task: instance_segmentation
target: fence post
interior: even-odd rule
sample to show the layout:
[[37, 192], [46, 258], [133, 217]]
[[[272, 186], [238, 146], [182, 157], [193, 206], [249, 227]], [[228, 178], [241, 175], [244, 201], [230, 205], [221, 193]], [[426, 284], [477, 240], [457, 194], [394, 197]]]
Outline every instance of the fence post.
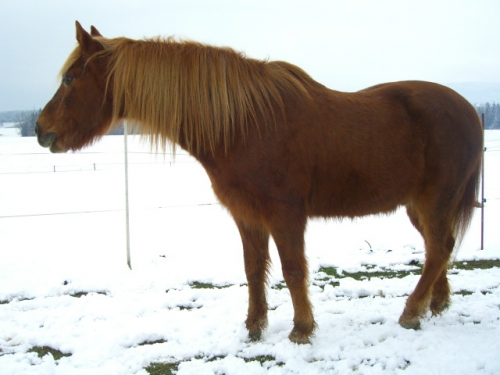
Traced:
[[125, 194], [126, 216], [126, 251], [127, 263], [130, 269], [132, 269], [131, 265], [130, 248], [130, 239], [129, 216], [129, 208], [128, 185], [128, 155], [127, 132], [127, 121], [124, 121], [124, 151], [125, 173]]
[[[481, 210], [481, 245], [480, 249], [483, 250], [484, 248], [484, 206], [486, 199], [485, 201], [484, 194], [484, 169], [485, 157], [486, 146], [485, 148], [483, 144], [483, 150], [481, 168], [481, 206], [480, 204]], [[485, 116], [483, 112], [481, 116], [481, 121], [483, 129], [483, 139], [484, 141], [485, 133]]]

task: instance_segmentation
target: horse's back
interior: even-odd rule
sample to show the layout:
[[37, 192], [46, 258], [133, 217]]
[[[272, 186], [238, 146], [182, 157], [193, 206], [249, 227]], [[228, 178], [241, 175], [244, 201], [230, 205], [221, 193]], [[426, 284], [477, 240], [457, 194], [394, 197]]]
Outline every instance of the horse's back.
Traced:
[[[329, 90], [321, 86], [312, 91], [315, 104], [305, 109], [311, 117], [302, 116], [301, 124], [291, 125], [299, 128], [304, 144], [302, 149], [296, 145], [298, 157], [304, 157], [304, 169], [309, 168], [310, 179], [307, 203], [309, 216], [360, 216], [382, 212], [388, 212], [415, 199], [429, 179], [449, 179], [449, 185], [458, 184], [462, 173], [467, 176], [475, 166], [482, 143], [482, 130], [475, 110], [465, 99], [451, 89], [432, 83], [416, 81], [408, 81], [378, 85], [355, 93], [343, 93]], [[295, 113], [304, 109], [294, 106]]]
[[425, 130], [432, 132], [445, 132], [454, 133], [470, 132], [474, 138], [481, 138], [482, 131], [478, 116], [474, 108], [468, 101], [455, 91], [445, 86], [434, 83], [422, 81], [402, 81], [377, 85], [360, 91], [356, 94], [370, 98], [382, 97], [386, 100], [396, 102], [403, 106], [407, 112], [415, 126], [424, 126]]

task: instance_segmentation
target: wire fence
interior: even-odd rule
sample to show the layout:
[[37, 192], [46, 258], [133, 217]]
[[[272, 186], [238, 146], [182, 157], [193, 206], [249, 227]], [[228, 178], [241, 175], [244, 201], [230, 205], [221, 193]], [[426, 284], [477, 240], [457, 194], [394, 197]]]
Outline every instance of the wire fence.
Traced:
[[[54, 164], [39, 162], [35, 165], [31, 164], [21, 165], [17, 164], [12, 166], [0, 166], [0, 175], [11, 174], [53, 173], [60, 172], [98, 171], [116, 168], [123, 168], [124, 164], [123, 160], [123, 154], [120, 154], [115, 158], [121, 161], [95, 162], [90, 162], [70, 164]], [[193, 164], [197, 162], [190, 158], [188, 154], [177, 154], [175, 157], [170, 154], [166, 154], [162, 160], [150, 160], [155, 155], [148, 152], [130, 152], [131, 155], [143, 155], [148, 156], [148, 160], [136, 161], [129, 161], [128, 165], [148, 165], [167, 166], [171, 167], [175, 164]], [[53, 156], [51, 154], [43, 153], [0, 153], [0, 157], [24, 156], [43, 155]], [[92, 153], [79, 154], [81, 155], [98, 154], [105, 154], [112, 155], [112, 153], [103, 153], [96, 152]], [[169, 157], [168, 161], [165, 157]]]
[[[0, 175], [32, 174], [102, 171], [113, 169], [121, 169], [125, 166], [123, 160], [119, 161], [99, 162], [90, 162], [70, 164], [52, 164], [24, 165], [4, 166], [0, 167]], [[163, 160], [150, 159], [155, 156], [150, 151], [138, 152], [132, 151], [128, 153], [133, 157], [135, 155], [145, 155], [149, 159], [140, 161], [129, 161], [129, 165], [145, 165], [163, 167], [172, 167], [176, 164], [196, 164], [195, 160], [191, 158], [188, 154], [178, 153], [175, 157], [171, 154], [162, 155]], [[10, 215], [0, 215], [0, 219], [62, 215], [90, 214], [126, 211], [124, 207], [115, 209], [103, 209], [45, 213]], [[176, 205], [168, 205], [149, 207], [137, 207], [133, 210], [154, 210], [170, 208], [212, 206], [221, 204], [217, 202], [200, 203]], [[485, 142], [485, 154], [500, 151], [500, 140], [496, 141]], [[52, 155], [45, 153], [0, 153], [0, 156], [16, 157], [31, 156]], [[101, 156], [104, 154], [110, 155], [115, 154], [117, 159], [122, 158], [123, 154], [119, 153], [105, 152], [85, 152], [77, 155], [83, 155], [88, 156], [94, 154]], [[500, 200], [500, 195], [494, 194], [490, 197], [485, 201], [493, 201]], [[500, 187], [488, 187], [489, 192], [500, 192]], [[165, 160], [166, 156], [172, 158], [171, 160]]]
[[[70, 215], [88, 214], [101, 213], [120, 212], [124, 212], [126, 208], [118, 208], [114, 209], [93, 210], [71, 211], [64, 212], [42, 213], [30, 214], [8, 215], [0, 216], [0, 219], [18, 218], [39, 217], [49, 216]], [[176, 208], [192, 207], [215, 206], [220, 206], [221, 204], [217, 202], [211, 203], [203, 203], [185, 204], [173, 205], [155, 206], [134, 208], [133, 211], [142, 210], [158, 210]]]
[[[113, 163], [88, 163], [82, 164], [60, 165], [53, 164], [53, 165], [28, 166], [22, 167], [15, 166], [11, 167], [0, 167], [0, 175], [11, 174], [27, 174], [46, 173], [92, 171], [102, 171], [120, 167], [123, 168], [124, 163], [117, 162]], [[159, 165], [166, 166], [166, 163], [146, 162], [132, 162], [128, 165]], [[168, 165], [172, 167], [172, 162]]]
[[[94, 153], [97, 159], [104, 158], [106, 161], [86, 162], [65, 164], [44, 163], [43, 160], [36, 160], [36, 165], [29, 163], [33, 160], [27, 159], [25, 164], [21, 161], [13, 163], [13, 165], [6, 165], [0, 166], [0, 175], [21, 175], [57, 173], [70, 173], [117, 170], [122, 171], [124, 167], [123, 153], [119, 152], [82, 152], [74, 155], [77, 156], [82, 156], [87, 159], [91, 158]], [[146, 151], [142, 152], [130, 151], [128, 155], [132, 156], [132, 160], [128, 164], [132, 166], [146, 166], [162, 168], [170, 168], [176, 165], [198, 164], [188, 153], [176, 153], [175, 156], [169, 153], [158, 155]], [[0, 219], [8, 219], [65, 215], [93, 214], [125, 211], [125, 206], [121, 208], [82, 210], [20, 214], [0, 215]], [[147, 206], [133, 208], [134, 211], [143, 210], [160, 210], [170, 208], [214, 206], [221, 205], [217, 202], [203, 202], [201, 203], [195, 203]], [[21, 158], [34, 156], [38, 159], [42, 155], [53, 157], [53, 154], [43, 153], [0, 153], [0, 157], [17, 157]], [[133, 160], [136, 156], [145, 156], [145, 159]]]

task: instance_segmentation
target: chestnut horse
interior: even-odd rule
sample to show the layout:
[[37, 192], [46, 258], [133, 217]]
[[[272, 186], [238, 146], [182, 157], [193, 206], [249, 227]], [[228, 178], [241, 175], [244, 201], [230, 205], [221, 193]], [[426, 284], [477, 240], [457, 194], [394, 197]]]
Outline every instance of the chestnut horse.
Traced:
[[294, 311], [294, 326], [288, 338], [295, 343], [308, 343], [316, 326], [308, 293], [308, 268], [304, 250], [304, 234], [308, 218], [351, 217], [393, 212], [398, 206], [405, 206], [410, 220], [425, 240], [426, 258], [422, 274], [399, 319], [400, 326], [416, 329], [420, 327], [420, 317], [430, 308], [433, 314], [439, 314], [450, 305], [450, 290], [447, 279], [447, 264], [455, 247], [470, 223], [477, 194], [483, 143], [482, 127], [475, 110], [464, 98], [448, 88], [432, 83], [413, 81], [382, 84], [354, 93], [333, 91], [316, 82], [301, 69], [286, 62], [254, 60], [230, 49], [171, 39], [132, 40], [125, 38], [106, 39], [94, 27], [89, 34], [76, 22], [77, 45], [61, 70], [61, 85], [40, 115], [36, 128], [39, 143], [53, 152], [76, 150], [88, 145], [124, 119], [139, 125], [140, 132], [150, 138], [152, 145], [163, 149], [167, 143], [180, 146], [196, 158], [205, 168], [217, 197], [233, 216], [242, 240], [249, 297], [246, 325], [251, 339], [259, 339], [267, 324], [266, 284], [270, 262], [268, 243], [271, 235], [277, 245], [284, 278], [291, 294]]

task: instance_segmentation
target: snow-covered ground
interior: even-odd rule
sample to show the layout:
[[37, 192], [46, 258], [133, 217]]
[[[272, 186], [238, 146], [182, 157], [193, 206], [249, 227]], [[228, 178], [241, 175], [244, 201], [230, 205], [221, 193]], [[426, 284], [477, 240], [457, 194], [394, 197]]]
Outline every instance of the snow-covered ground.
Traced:
[[[178, 374], [496, 374], [500, 374], [500, 269], [456, 270], [449, 275], [454, 293], [451, 308], [441, 316], [424, 319], [421, 331], [404, 330], [396, 322], [419, 277], [355, 279], [348, 273], [378, 269], [411, 270], [410, 262], [423, 260], [423, 242], [401, 209], [391, 216], [372, 217], [351, 221], [310, 221], [306, 237], [311, 273], [311, 296], [318, 328], [311, 345], [294, 345], [286, 338], [292, 327], [292, 306], [287, 288], [275, 287], [283, 281], [275, 247], [271, 248], [274, 265], [269, 288], [269, 327], [260, 342], [248, 342], [245, 327], [247, 296], [240, 238], [229, 214], [216, 202], [203, 169], [187, 155], [178, 154], [174, 164], [171, 156], [150, 155], [148, 146], [129, 136], [132, 271], [126, 266], [123, 153], [123, 137], [107, 137], [84, 152], [54, 155], [39, 146], [34, 138], [11, 137], [0, 129], [0, 177], [0, 374], [147, 374], [145, 367], [156, 362], [178, 363]], [[456, 259], [461, 260], [500, 259], [500, 131], [486, 132], [485, 250], [480, 250], [480, 209], [477, 213]], [[44, 346], [72, 355], [56, 360], [49, 354], [41, 358], [29, 349]], [[319, 267], [336, 267], [340, 277], [328, 278]], [[195, 282], [213, 284], [221, 288], [197, 288]]]
[[19, 129], [17, 128], [17, 124], [13, 122], [6, 122], [4, 123], [0, 122], [0, 136], [6, 137], [12, 137], [19, 136]]

